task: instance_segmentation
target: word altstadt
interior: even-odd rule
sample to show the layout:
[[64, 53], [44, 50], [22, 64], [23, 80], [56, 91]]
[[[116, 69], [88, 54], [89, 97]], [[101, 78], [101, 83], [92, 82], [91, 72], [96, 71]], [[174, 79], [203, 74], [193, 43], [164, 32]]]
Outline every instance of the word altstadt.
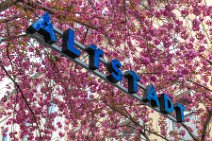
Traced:
[[[178, 103], [174, 104], [169, 96], [165, 94], [160, 95], [160, 97], [157, 96], [154, 86], [151, 84], [152, 85], [147, 85], [147, 87], [143, 90], [145, 90], [144, 95], [141, 100], [143, 102], [147, 105], [152, 108], [165, 115], [172, 114], [175, 110], [176, 116], [176, 120], [174, 121], [180, 122], [184, 122], [184, 112], [185, 108], [182, 104]], [[135, 97], [138, 91], [138, 84], [140, 80], [140, 78], [135, 72], [131, 70], [127, 71], [124, 73], [120, 70], [121, 66], [122, 66], [119, 60], [114, 59], [107, 63], [107, 68], [110, 74], [110, 75], [106, 76], [105, 80], [114, 85], [118, 84], [117, 83], [122, 81], [124, 76], [128, 81], [128, 88], [126, 92], [127, 93]], [[47, 44], [51, 45], [57, 41], [55, 30], [50, 19], [50, 17], [48, 13], [46, 13], [34, 23], [30, 26], [27, 29], [27, 33], [31, 34], [32, 35], [36, 33], [37, 34], [41, 36]], [[62, 33], [62, 53], [69, 57], [70, 58], [74, 59], [78, 58], [81, 54], [81, 51], [75, 47], [74, 32], [71, 28]], [[104, 54], [104, 51], [92, 44], [90, 46], [85, 48], [85, 50], [89, 55], [89, 61], [88, 68], [85, 69], [87, 69], [94, 72], [99, 68], [101, 60]]]

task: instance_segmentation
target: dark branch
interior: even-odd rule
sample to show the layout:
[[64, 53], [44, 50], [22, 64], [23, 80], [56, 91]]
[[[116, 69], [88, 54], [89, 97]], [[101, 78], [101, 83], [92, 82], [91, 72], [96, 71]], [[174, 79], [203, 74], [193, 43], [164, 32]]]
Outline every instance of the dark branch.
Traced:
[[207, 117], [207, 118], [203, 126], [203, 129], [202, 134], [201, 141], [205, 141], [206, 136], [207, 132], [207, 129], [211, 120], [212, 116], [212, 112], [210, 110]]
[[[137, 126], [141, 126], [139, 127], [144, 128], [143, 126], [138, 123], [140, 122], [135, 121], [132, 116], [131, 117], [128, 113], [128, 115], [123, 111], [118, 110], [116, 107], [114, 107], [107, 103], [103, 101], [101, 101], [113, 110], [117, 112], [123, 116], [127, 118]], [[162, 138], [163, 139], [167, 141], [169, 141], [167, 138], [153, 131], [146, 129], [146, 131], [148, 131], [150, 133]], [[139, 132], [145, 137], [147, 141], [150, 141], [149, 137], [142, 131]]]
[[0, 12], [1, 12], [11, 7], [12, 6], [16, 5], [17, 3], [22, 1], [24, 0], [7, 0], [0, 3]]
[[1, 43], [7, 41], [11, 41], [11, 40], [23, 37], [26, 37], [28, 35], [26, 34], [20, 34], [22, 35], [10, 36], [6, 38], [1, 39], [0, 42]]
[[199, 141], [199, 139], [193, 135], [188, 127], [183, 123], [181, 125], [185, 128], [194, 141]]
[[[2, 64], [1, 60], [0, 62], [0, 65], [2, 69], [6, 74], [9, 78], [14, 84], [21, 94], [21, 95], [23, 99], [26, 104], [26, 105], [31, 113], [34, 121], [35, 121], [37, 127], [39, 131], [40, 134], [40, 132], [39, 125], [36, 118], [35, 114], [29, 104], [22, 90], [18, 84], [11, 76], [6, 69]], [[40, 135], [40, 140], [41, 138], [41, 133]]]
[[198, 86], [199, 86], [211, 92], [212, 92], [212, 90], [208, 88], [207, 87], [200, 84], [192, 80], [188, 80], [191, 82]]

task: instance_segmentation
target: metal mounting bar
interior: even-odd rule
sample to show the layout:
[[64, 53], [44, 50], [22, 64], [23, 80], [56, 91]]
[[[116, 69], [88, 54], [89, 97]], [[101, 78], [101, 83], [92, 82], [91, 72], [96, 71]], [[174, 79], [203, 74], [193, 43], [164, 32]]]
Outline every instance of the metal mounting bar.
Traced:
[[[75, 39], [74, 41], [74, 45], [80, 49], [85, 51], [86, 48], [87, 47], [77, 41]], [[58, 35], [62, 36], [63, 34], [63, 32], [55, 27], [56, 26], [53, 26], [54, 30]], [[107, 65], [109, 62], [103, 58], [100, 58], [100, 60], [103, 64]], [[139, 82], [137, 82], [138, 86], [142, 89], [144, 90], [147, 88]]]
[[[28, 34], [32, 37], [39, 41], [39, 42], [48, 46], [54, 50], [62, 55], [67, 57], [68, 58], [81, 66], [91, 72], [95, 75], [99, 77], [108, 83], [114, 86], [123, 92], [133, 97], [138, 100], [145, 105], [146, 105], [152, 109], [153, 109], [161, 114], [165, 116], [171, 120], [175, 122], [177, 122], [175, 118], [171, 115], [164, 114], [160, 112], [160, 108], [154, 108], [148, 103], [143, 102], [142, 97], [137, 94], [131, 94], [129, 93], [127, 88], [125, 87], [120, 83], [113, 83], [109, 81], [106, 77], [108, 77], [104, 74], [103, 74], [97, 70], [94, 70], [94, 71], [89, 68], [88, 64], [85, 63], [80, 60], [81, 59], [76, 58], [74, 59], [67, 55], [63, 53], [61, 48], [54, 44], [47, 44], [43, 38], [39, 34], [35, 33], [33, 34]], [[83, 50], [87, 49], [85, 48], [87, 47], [77, 41], [75, 39], [74, 41], [74, 45], [80, 49]], [[62, 36], [63, 34], [63, 32], [55, 27], [54, 28], [55, 32], [58, 34]], [[137, 83], [140, 88], [145, 91], [146, 87], [139, 82]], [[109, 64], [108, 63], [105, 59], [101, 58], [100, 61], [105, 64]]]

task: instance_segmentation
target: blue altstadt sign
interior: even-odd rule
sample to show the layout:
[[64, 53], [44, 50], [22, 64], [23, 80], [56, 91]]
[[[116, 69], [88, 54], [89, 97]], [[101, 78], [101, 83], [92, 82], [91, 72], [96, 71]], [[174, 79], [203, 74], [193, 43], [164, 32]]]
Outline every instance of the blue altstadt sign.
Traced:
[[[103, 59], [104, 51], [92, 44], [90, 46], [86, 47], [78, 42], [74, 40], [74, 31], [71, 29], [69, 29], [64, 32], [60, 31], [53, 26], [48, 13], [46, 13], [34, 23], [28, 27], [27, 32], [28, 33], [40, 41], [44, 42], [60, 53], [68, 57], [85, 68], [111, 84], [115, 86], [124, 92], [132, 96], [140, 101], [145, 103], [148, 106], [165, 115], [169, 118], [175, 121], [180, 122], [184, 122], [184, 113], [185, 107], [179, 103], [173, 104], [172, 99], [168, 95], [164, 94], [160, 95], [160, 97], [157, 96], [154, 86], [152, 84], [147, 86], [146, 88], [140, 84], [140, 77], [132, 70], [125, 71], [124, 74], [120, 69], [122, 65], [121, 65], [120, 61], [115, 59], [110, 61], [111, 62], [107, 62]], [[74, 46], [77, 45], [81, 49], [85, 50], [89, 55], [89, 63], [88, 65], [77, 58], [81, 55], [81, 51]], [[110, 74], [110, 75], [106, 76], [98, 71], [101, 62], [105, 63]], [[53, 43], [57, 42], [56, 33], [62, 34], [62, 51], [57, 47]], [[119, 83], [123, 80], [124, 76], [128, 81], [128, 89]], [[144, 91], [144, 95], [145, 96], [141, 97], [137, 95], [138, 91], [138, 87], [141, 87]], [[169, 115], [174, 112], [175, 110], [176, 115], [176, 119]]]

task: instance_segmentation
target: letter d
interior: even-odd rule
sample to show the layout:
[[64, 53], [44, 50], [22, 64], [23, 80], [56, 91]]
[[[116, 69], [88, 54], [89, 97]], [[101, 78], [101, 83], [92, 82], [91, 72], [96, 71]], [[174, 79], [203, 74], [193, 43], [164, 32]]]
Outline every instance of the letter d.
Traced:
[[174, 111], [174, 107], [173, 103], [171, 99], [168, 95], [164, 94], [163, 94], [159, 97], [160, 103], [160, 111], [165, 114], [172, 113]]

